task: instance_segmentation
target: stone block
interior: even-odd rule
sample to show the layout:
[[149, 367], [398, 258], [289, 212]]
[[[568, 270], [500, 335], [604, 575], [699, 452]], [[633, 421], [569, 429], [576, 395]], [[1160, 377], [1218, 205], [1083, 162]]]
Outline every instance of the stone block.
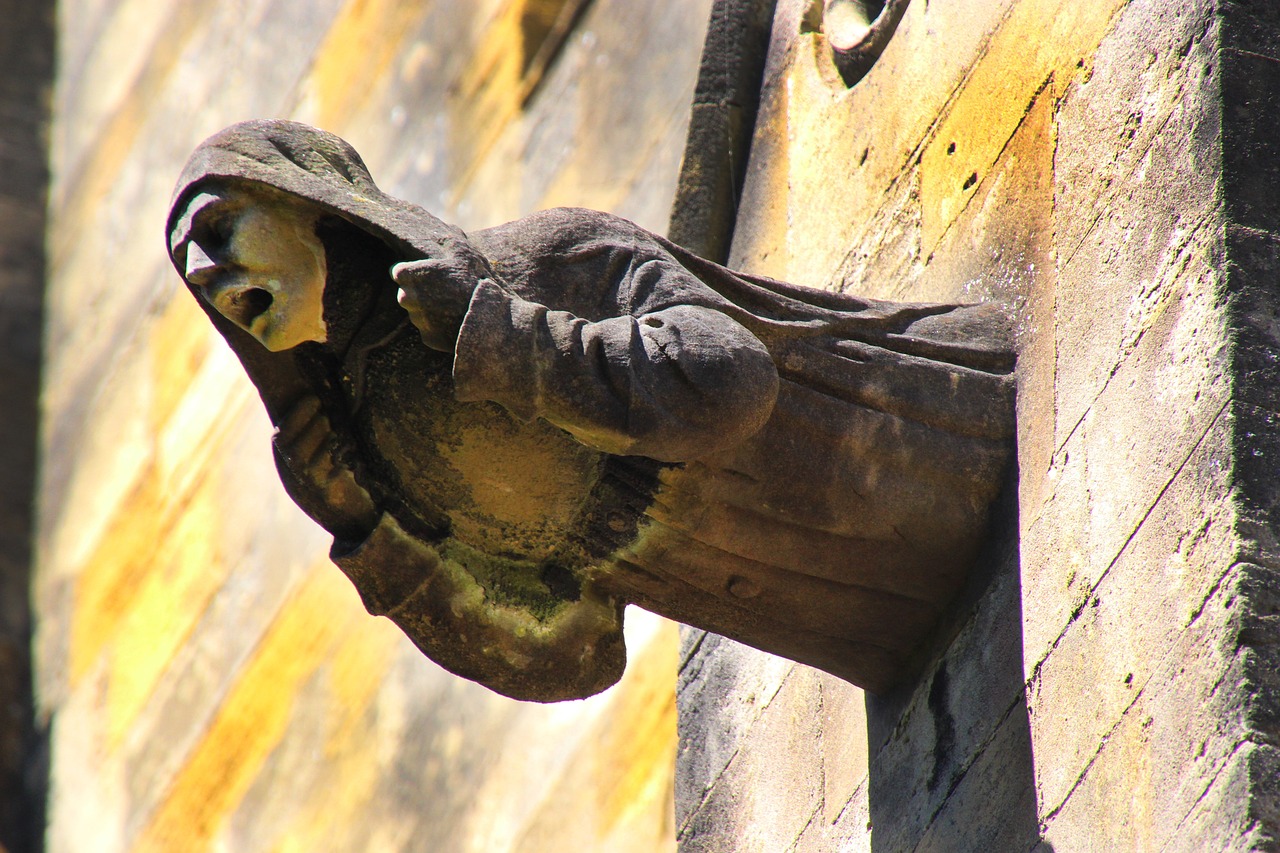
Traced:
[[[868, 700], [871, 753], [868, 782], [870, 815], [877, 849], [910, 849], [922, 839], [935, 815], [995, 737], [1002, 721], [1016, 708], [1024, 708], [1020, 613], [1021, 597], [1015, 561], [1000, 566], [993, 580], [934, 664], [920, 681], [904, 688], [901, 695]], [[1011, 784], [1031, 787], [1034, 781], [1024, 775]], [[1029, 760], [1009, 767], [1010, 774], [1030, 767]], [[1002, 800], [997, 808], [1013, 807]]]
[[797, 665], [709, 633], [704, 633], [698, 649], [687, 658], [681, 668], [677, 690], [679, 709], [676, 795], [676, 826], [681, 829], [692, 821], [754, 727], [764, 708], [770, 704]]
[[1051, 79], [1057, 92], [1064, 89], [1078, 62], [1092, 54], [1122, 3], [1112, 0], [1063, 7], [1049, 0], [1026, 0], [1015, 5], [983, 48], [982, 56], [975, 62], [956, 97], [947, 105], [938, 127], [920, 155], [923, 253], [929, 255], [999, 158], [1039, 92]]
[[[1209, 0], [1170, 4], [1161, 0], [1131, 0], [1116, 18], [1112, 30], [1084, 65], [1085, 74], [1064, 88], [1056, 116], [1058, 125], [1056, 177], [1059, 260], [1065, 264], [1109, 209], [1120, 203], [1122, 212], [1132, 183], [1147, 183], [1141, 166], [1149, 157], [1164, 156], [1161, 149], [1149, 154], [1163, 135], [1183, 149], [1192, 137], [1211, 147], [1202, 153], [1207, 164], [1214, 157], [1216, 146], [1211, 137], [1215, 124], [1206, 124], [1203, 136], [1184, 135], [1197, 126], [1196, 117], [1212, 118], [1214, 81], [1207, 80], [1217, 46], [1207, 35], [1214, 7]], [[1191, 198], [1196, 210], [1207, 211], [1212, 202]], [[1215, 179], [1208, 174], [1202, 178], [1211, 186]]]
[[[1074, 245], [1067, 234], [1058, 233], [1059, 293], [1071, 292], [1071, 301], [1059, 300], [1056, 326], [1058, 338], [1058, 412], [1055, 441], [1060, 448], [1110, 381], [1114, 373], [1185, 287], [1203, 299], [1214, 288], [1220, 263], [1219, 232], [1210, 215], [1217, 203], [1211, 162], [1216, 156], [1215, 144], [1197, 145], [1196, 124], [1211, 120], [1196, 111], [1211, 109], [1211, 93], [1207, 88], [1183, 94], [1187, 101], [1168, 119], [1150, 150], [1125, 152], [1135, 169], [1105, 191], [1093, 184], [1095, 202], [1076, 205], [1071, 198], [1058, 198], [1057, 222], [1089, 222], [1090, 230]], [[1074, 119], [1059, 122], [1058, 186], [1091, 182], [1072, 173], [1080, 169], [1097, 175], [1098, 141], [1093, 130]], [[1188, 281], [1184, 271], [1190, 263], [1205, 268], [1202, 281]], [[1096, 75], [1089, 87], [1104, 85]], [[1071, 138], [1083, 127], [1082, 139]]]
[[[255, 650], [272, 614], [277, 613], [308, 566], [297, 555], [308, 552], [314, 561], [324, 553], [296, 540], [294, 555], [283, 542], [276, 542], [278, 550], [266, 568], [247, 561], [230, 583], [218, 591], [195, 626], [190, 640], [177, 653], [118, 747], [133, 808], [125, 818], [130, 836], [137, 833], [204, 734], [216, 709]], [[337, 571], [325, 561], [313, 570], [324, 573]]]
[[1229, 853], [1272, 853], [1280, 848], [1280, 837], [1276, 833], [1274, 820], [1269, 825], [1256, 817], [1252, 805], [1239, 794], [1250, 782], [1263, 781], [1265, 785], [1280, 776], [1275, 746], [1248, 743], [1242, 746], [1213, 778], [1209, 787], [1177, 828], [1165, 850], [1171, 853], [1196, 853], [1205, 849], [1220, 850]]
[[1072, 293], [1072, 308], [1064, 308], [1058, 324], [1060, 356], [1058, 446], [1064, 441], [1125, 351], [1127, 318], [1144, 290], [1156, 284], [1190, 237], [1217, 206], [1216, 169], [1221, 150], [1217, 141], [1216, 78], [1212, 74], [1214, 43], [1202, 38], [1209, 10], [1203, 1], [1191, 5], [1139, 2], [1128, 5], [1094, 59], [1091, 76], [1069, 88], [1058, 110], [1055, 219], [1062, 288]]
[[[1223, 496], [1227, 491], [1227, 477], [1220, 463], [1221, 444], [1228, 431], [1227, 419], [1221, 417], [1161, 496], [1113, 564], [1108, 567], [1062, 635], [1054, 640], [1033, 672], [1029, 687], [1041, 806], [1046, 813], [1059, 809], [1100, 746], [1126, 715], [1144, 687], [1167, 663], [1167, 655], [1202, 612], [1206, 600], [1218, 589], [1227, 570], [1233, 531], [1232, 506]], [[1200, 663], [1211, 672], [1222, 665], [1213, 656]]]
[[[1252, 809], [1254, 779], [1235, 770], [1240, 755], [1252, 749], [1251, 736], [1243, 724], [1247, 697], [1241, 687], [1247, 682], [1248, 656], [1237, 648], [1242, 607], [1239, 590], [1248, 572], [1237, 567], [1212, 591], [1192, 620], [1175, 633], [1146, 684], [1137, 689], [1131, 705], [1099, 744], [1060, 806], [1041, 803], [1050, 843], [1079, 843], [1101, 849], [1247, 850], [1251, 827], [1244, 814]], [[1211, 820], [1201, 807], [1208, 801], [1219, 811]], [[1037, 741], [1037, 759], [1050, 741], [1041, 736]]]
[[[569, 41], [541, 84], [538, 92], [495, 138], [492, 149], [467, 155], [478, 158], [463, 172], [452, 175], [447, 201], [464, 227], [491, 226], [510, 219], [524, 211], [563, 205], [605, 208], [660, 231], [665, 229], [689, 116], [699, 37], [705, 30], [709, 0], [683, 5], [677, 15], [668, 7], [596, 2], [585, 13], [577, 35]], [[655, 81], [643, 89], [643, 97], [620, 99], [611, 94], [628, 89], [632, 75]], [[457, 146], [458, 141], [447, 134], [440, 142], [446, 150]], [[639, 50], [638, 43], [663, 45], [662, 50]], [[631, 38], [635, 32], [647, 32], [645, 41]], [[473, 108], [459, 103], [451, 107], [454, 111]], [[651, 140], [646, 146], [633, 144], [636, 139]], [[666, 145], [675, 144], [674, 160]]]
[[1235, 461], [1237, 494], [1241, 503], [1239, 529], [1245, 551], [1240, 558], [1256, 560], [1274, 566], [1280, 565], [1280, 485], [1276, 479], [1277, 461], [1280, 457], [1280, 413], [1275, 408], [1255, 406], [1243, 401], [1234, 406], [1235, 428], [1229, 444]]
[[[1056, 452], [1048, 477], [1051, 493], [1040, 507], [1023, 508], [1031, 516], [1023, 535], [1024, 552], [1035, 556], [1023, 564], [1027, 606], [1026, 647], [1030, 671], [1062, 632], [1072, 611], [1082, 603], [1119, 554], [1224, 407], [1228, 395], [1226, 335], [1219, 320], [1214, 235], [1207, 231], [1167, 283], [1151, 291], [1154, 303], [1129, 311], [1134, 340], [1130, 354], [1108, 376], [1105, 387]], [[1059, 357], [1058, 376], [1070, 371]], [[1218, 464], [1226, 464], [1220, 446]]]
[[795, 844], [794, 853], [831, 853], [835, 851], [842, 853], [873, 853], [872, 842], [872, 828], [866, 784], [857, 789], [853, 798], [847, 803], [835, 823], [826, 823], [817, 813]]
[[790, 850], [822, 807], [821, 744], [821, 683], [817, 671], [797, 665], [747, 733], [738, 740], [736, 754], [711, 788], [705, 801], [680, 826], [677, 836], [682, 852], [715, 853], [727, 850]]
[[1274, 283], [1280, 275], [1280, 236], [1270, 232], [1229, 225], [1226, 232], [1227, 296], [1227, 318], [1234, 340], [1232, 357], [1238, 398], [1255, 406], [1280, 411], [1280, 315], [1280, 301], [1274, 293]]
[[[1015, 307], [1035, 297], [1036, 289], [1051, 284], [1055, 274], [1053, 251], [1054, 152], [1053, 101], [1050, 93], [1041, 93], [1023, 107], [1022, 119], [991, 163], [984, 170], [984, 177], [968, 192], [969, 204], [954, 213], [940, 233], [935, 235], [923, 267], [911, 272], [918, 292], [948, 296], [961, 301], [998, 300]], [[1023, 366], [1028, 330], [1022, 323], [1017, 329], [1020, 371]], [[922, 161], [921, 182], [925, 180]], [[938, 145], [938, 136], [929, 146]]]
[[[1025, 706], [1018, 702], [1001, 721], [993, 737], [974, 758], [973, 763], [941, 804], [914, 850], [941, 853], [952, 851], [1007, 851], [1030, 850], [1040, 838], [1034, 787], [1026, 783], [1035, 777], [1033, 751]], [[873, 843], [878, 838], [873, 825]]]
[[862, 690], [825, 673], [819, 673], [822, 695], [822, 730], [823, 806], [821, 817], [827, 824], [835, 824], [860, 789], [865, 792], [868, 769], [868, 736], [864, 694]]

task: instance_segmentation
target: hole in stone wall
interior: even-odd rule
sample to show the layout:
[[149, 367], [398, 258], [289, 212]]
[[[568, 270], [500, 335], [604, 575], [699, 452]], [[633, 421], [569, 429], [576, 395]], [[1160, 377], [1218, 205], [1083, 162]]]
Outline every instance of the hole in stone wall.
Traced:
[[824, 13], [823, 23], [825, 33], [834, 50], [848, 50], [855, 47], [867, 38], [873, 24], [885, 9], [885, 3], [881, 0], [828, 0]]
[[832, 59], [845, 84], [851, 87], [864, 76], [878, 59], [894, 34], [910, 0], [815, 0], [806, 19], [806, 23], [811, 21], [816, 10], [820, 9], [821, 30], [832, 53]]

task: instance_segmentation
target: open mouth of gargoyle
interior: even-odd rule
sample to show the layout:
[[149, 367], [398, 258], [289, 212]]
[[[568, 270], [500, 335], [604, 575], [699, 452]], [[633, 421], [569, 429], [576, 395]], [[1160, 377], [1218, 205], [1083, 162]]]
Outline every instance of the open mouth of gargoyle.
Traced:
[[222, 311], [231, 319], [243, 328], [249, 328], [253, 321], [266, 312], [272, 305], [274, 298], [270, 292], [262, 288], [250, 287], [231, 294]]

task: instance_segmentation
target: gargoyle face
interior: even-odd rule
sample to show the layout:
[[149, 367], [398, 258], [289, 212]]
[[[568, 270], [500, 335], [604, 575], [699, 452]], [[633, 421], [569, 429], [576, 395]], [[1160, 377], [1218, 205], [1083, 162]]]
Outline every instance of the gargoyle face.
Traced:
[[328, 336], [323, 314], [323, 296], [327, 273], [325, 251], [315, 229], [319, 214], [309, 206], [286, 195], [231, 186], [215, 186], [194, 194], [170, 236], [175, 247], [186, 246], [184, 278], [215, 310], [259, 341], [267, 350], [282, 351], [307, 341], [324, 342]]

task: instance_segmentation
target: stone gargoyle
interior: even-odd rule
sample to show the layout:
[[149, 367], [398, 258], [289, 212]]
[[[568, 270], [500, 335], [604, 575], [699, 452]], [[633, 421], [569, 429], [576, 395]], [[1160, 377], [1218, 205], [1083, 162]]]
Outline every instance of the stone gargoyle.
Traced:
[[725, 269], [613, 215], [581, 209], [552, 209], [469, 235], [378, 189], [356, 151], [334, 135], [286, 121], [254, 121], [228, 127], [195, 150], [178, 184], [167, 229], [171, 260], [257, 386], [272, 422], [278, 472], [292, 500], [335, 537], [330, 557], [351, 578], [369, 612], [393, 619], [424, 653], [448, 670], [517, 699], [552, 701], [588, 696], [614, 683], [624, 670], [623, 610], [629, 603], [822, 669], [877, 692], [893, 685], [967, 575], [1012, 451], [1013, 363], [1005, 313], [992, 305], [898, 304], [811, 289]]

